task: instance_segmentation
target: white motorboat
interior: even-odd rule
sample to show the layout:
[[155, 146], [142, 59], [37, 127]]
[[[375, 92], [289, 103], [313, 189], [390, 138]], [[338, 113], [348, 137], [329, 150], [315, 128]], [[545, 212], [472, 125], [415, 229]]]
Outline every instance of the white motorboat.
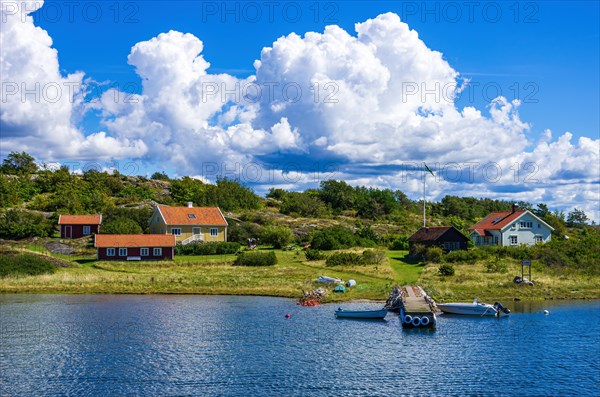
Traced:
[[463, 303], [465, 302], [455, 303], [437, 304], [437, 307], [443, 312], [449, 314], [467, 315], [488, 316], [494, 316], [498, 317], [508, 315], [511, 311], [504, 307], [501, 303], [497, 302], [493, 305], [479, 302], [476, 297], [472, 303]]

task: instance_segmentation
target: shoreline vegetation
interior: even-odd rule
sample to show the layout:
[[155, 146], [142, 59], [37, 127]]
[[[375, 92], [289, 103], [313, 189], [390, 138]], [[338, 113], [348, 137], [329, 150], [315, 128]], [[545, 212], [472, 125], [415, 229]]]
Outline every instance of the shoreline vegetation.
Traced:
[[[303, 293], [325, 285], [313, 282], [321, 275], [356, 281], [357, 285], [343, 294], [328, 293], [325, 301], [344, 301], [356, 299], [385, 300], [394, 285], [419, 284], [437, 301], [472, 300], [475, 296], [487, 300], [600, 298], [600, 227], [577, 207], [568, 212], [549, 208], [547, 204], [448, 195], [426, 204], [427, 226], [452, 226], [467, 237], [471, 226], [493, 212], [510, 210], [516, 206], [527, 210], [553, 228], [551, 242], [529, 246], [471, 248], [446, 254], [438, 247], [413, 246], [413, 253], [421, 260], [411, 259], [407, 254], [409, 237], [422, 226], [424, 201], [411, 199], [401, 190], [350, 185], [344, 181], [329, 179], [301, 192], [272, 187], [263, 198], [238, 178], [219, 177], [212, 183], [190, 177], [172, 178], [158, 171], [149, 176], [124, 175], [117, 170], [109, 172], [85, 166], [79, 174], [65, 166], [55, 169], [38, 163], [27, 153], [11, 152], [0, 164], [0, 292], [69, 293], [176, 293], [261, 295], [300, 298]], [[177, 246], [174, 262], [96, 262], [92, 239], [60, 240], [57, 225], [60, 215], [102, 214], [101, 233], [124, 234], [149, 233], [148, 221], [157, 204], [180, 206], [190, 202], [195, 206], [217, 206], [228, 221], [227, 242], [220, 245]], [[522, 259], [531, 259], [534, 286], [513, 284], [514, 277], [520, 275]], [[266, 254], [237, 257], [233, 253], [251, 242], [261, 244], [258, 250]]]
[[[439, 263], [424, 263], [409, 258], [405, 250], [385, 250], [383, 259], [375, 264], [328, 266], [325, 259], [309, 261], [302, 250], [290, 251], [261, 246], [258, 251], [276, 254], [277, 264], [270, 266], [234, 266], [236, 255], [177, 256], [174, 261], [160, 262], [118, 262], [96, 261], [94, 255], [80, 253], [73, 255], [53, 254], [42, 245], [16, 243], [9, 245], [5, 242], [2, 246], [1, 272], [6, 266], [5, 261], [36, 262], [43, 269], [39, 275], [36, 267], [26, 268], [23, 274], [0, 274], [0, 293], [131, 294], [253, 295], [298, 298], [306, 291], [325, 286], [328, 292], [323, 302], [336, 302], [361, 300], [384, 301], [394, 285], [419, 284], [438, 302], [457, 301], [470, 301], [476, 296], [485, 301], [501, 300], [592, 299], [600, 298], [600, 277], [572, 269], [549, 269], [535, 260], [532, 264], [532, 276], [535, 286], [518, 285], [511, 280], [521, 273], [520, 261], [508, 257], [503, 260], [503, 270], [490, 272], [489, 262], [452, 263], [455, 273], [451, 276], [440, 276]], [[343, 294], [332, 293], [333, 286], [314, 282], [321, 274], [346, 280], [354, 279], [358, 284]], [[340, 251], [360, 254], [366, 249], [354, 248]], [[44, 262], [52, 264], [50, 272]]]

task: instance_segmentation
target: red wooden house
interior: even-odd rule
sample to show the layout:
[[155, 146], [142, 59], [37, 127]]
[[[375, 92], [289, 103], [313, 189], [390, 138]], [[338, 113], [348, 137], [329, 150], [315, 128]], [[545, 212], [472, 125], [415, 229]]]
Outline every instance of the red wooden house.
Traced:
[[95, 246], [97, 249], [97, 260], [104, 260], [129, 261], [134, 260], [172, 260], [175, 254], [174, 249], [176, 242], [174, 235], [166, 234], [97, 234], [95, 237]]
[[58, 224], [60, 228], [60, 234], [61, 238], [78, 238], [99, 233], [102, 220], [102, 214], [96, 214], [94, 215], [60, 215], [59, 217]]

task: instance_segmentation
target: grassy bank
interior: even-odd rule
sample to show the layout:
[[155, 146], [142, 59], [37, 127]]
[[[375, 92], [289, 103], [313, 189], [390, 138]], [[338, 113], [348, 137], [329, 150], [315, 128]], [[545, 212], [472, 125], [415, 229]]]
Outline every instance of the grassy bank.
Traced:
[[[235, 255], [193, 256], [178, 256], [174, 262], [98, 262], [91, 257], [79, 256], [71, 257], [68, 267], [57, 266], [51, 273], [36, 275], [11, 275], [0, 278], [0, 292], [39, 293], [141, 293], [222, 294], [279, 296], [297, 298], [304, 292], [324, 285], [312, 282], [320, 275], [357, 280], [357, 286], [349, 289], [346, 294], [328, 294], [328, 301], [360, 299], [384, 300], [394, 284], [420, 284], [435, 298], [440, 301], [459, 300], [471, 300], [475, 295], [484, 300], [589, 298], [600, 298], [600, 276], [588, 276], [572, 271], [562, 273], [534, 263], [533, 279], [536, 283], [534, 287], [516, 285], [511, 281], [515, 275], [520, 274], [520, 265], [515, 261], [508, 261], [508, 271], [504, 273], [488, 273], [483, 263], [467, 264], [455, 264], [456, 273], [452, 276], [442, 278], [438, 273], [438, 265], [426, 265], [406, 258], [407, 251], [386, 251], [386, 259], [378, 265], [327, 267], [324, 261], [307, 261], [302, 253], [276, 250], [278, 265], [267, 267], [246, 267], [232, 266]], [[45, 256], [54, 260], [60, 258], [64, 264], [66, 255], [51, 255], [46, 252]], [[39, 255], [24, 250], [20, 255]]]
[[[519, 261], [506, 259], [507, 271], [503, 273], [489, 273], [482, 261], [474, 264], [454, 264], [455, 275], [444, 277], [440, 276], [438, 271], [439, 265], [427, 265], [421, 274], [419, 281], [428, 291], [432, 297], [439, 301], [468, 301], [476, 297], [490, 301], [495, 300], [512, 300], [516, 298], [524, 300], [559, 299], [583, 299], [600, 298], [600, 277], [587, 274], [584, 272], [571, 269], [552, 269], [535, 262], [532, 266], [532, 279], [536, 285], [532, 286], [515, 284], [513, 280], [516, 275], [521, 276], [521, 266]], [[525, 277], [528, 277], [526, 269]]]

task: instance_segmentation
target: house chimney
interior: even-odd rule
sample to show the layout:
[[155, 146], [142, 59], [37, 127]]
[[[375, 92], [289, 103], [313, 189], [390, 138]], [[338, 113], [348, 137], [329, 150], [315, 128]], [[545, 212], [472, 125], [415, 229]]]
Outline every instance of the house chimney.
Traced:
[[514, 203], [512, 205], [512, 213], [514, 213], [518, 210], [518, 206]]
[[193, 208], [193, 202], [189, 201], [188, 203], [187, 201], [187, 207], [189, 208]]

